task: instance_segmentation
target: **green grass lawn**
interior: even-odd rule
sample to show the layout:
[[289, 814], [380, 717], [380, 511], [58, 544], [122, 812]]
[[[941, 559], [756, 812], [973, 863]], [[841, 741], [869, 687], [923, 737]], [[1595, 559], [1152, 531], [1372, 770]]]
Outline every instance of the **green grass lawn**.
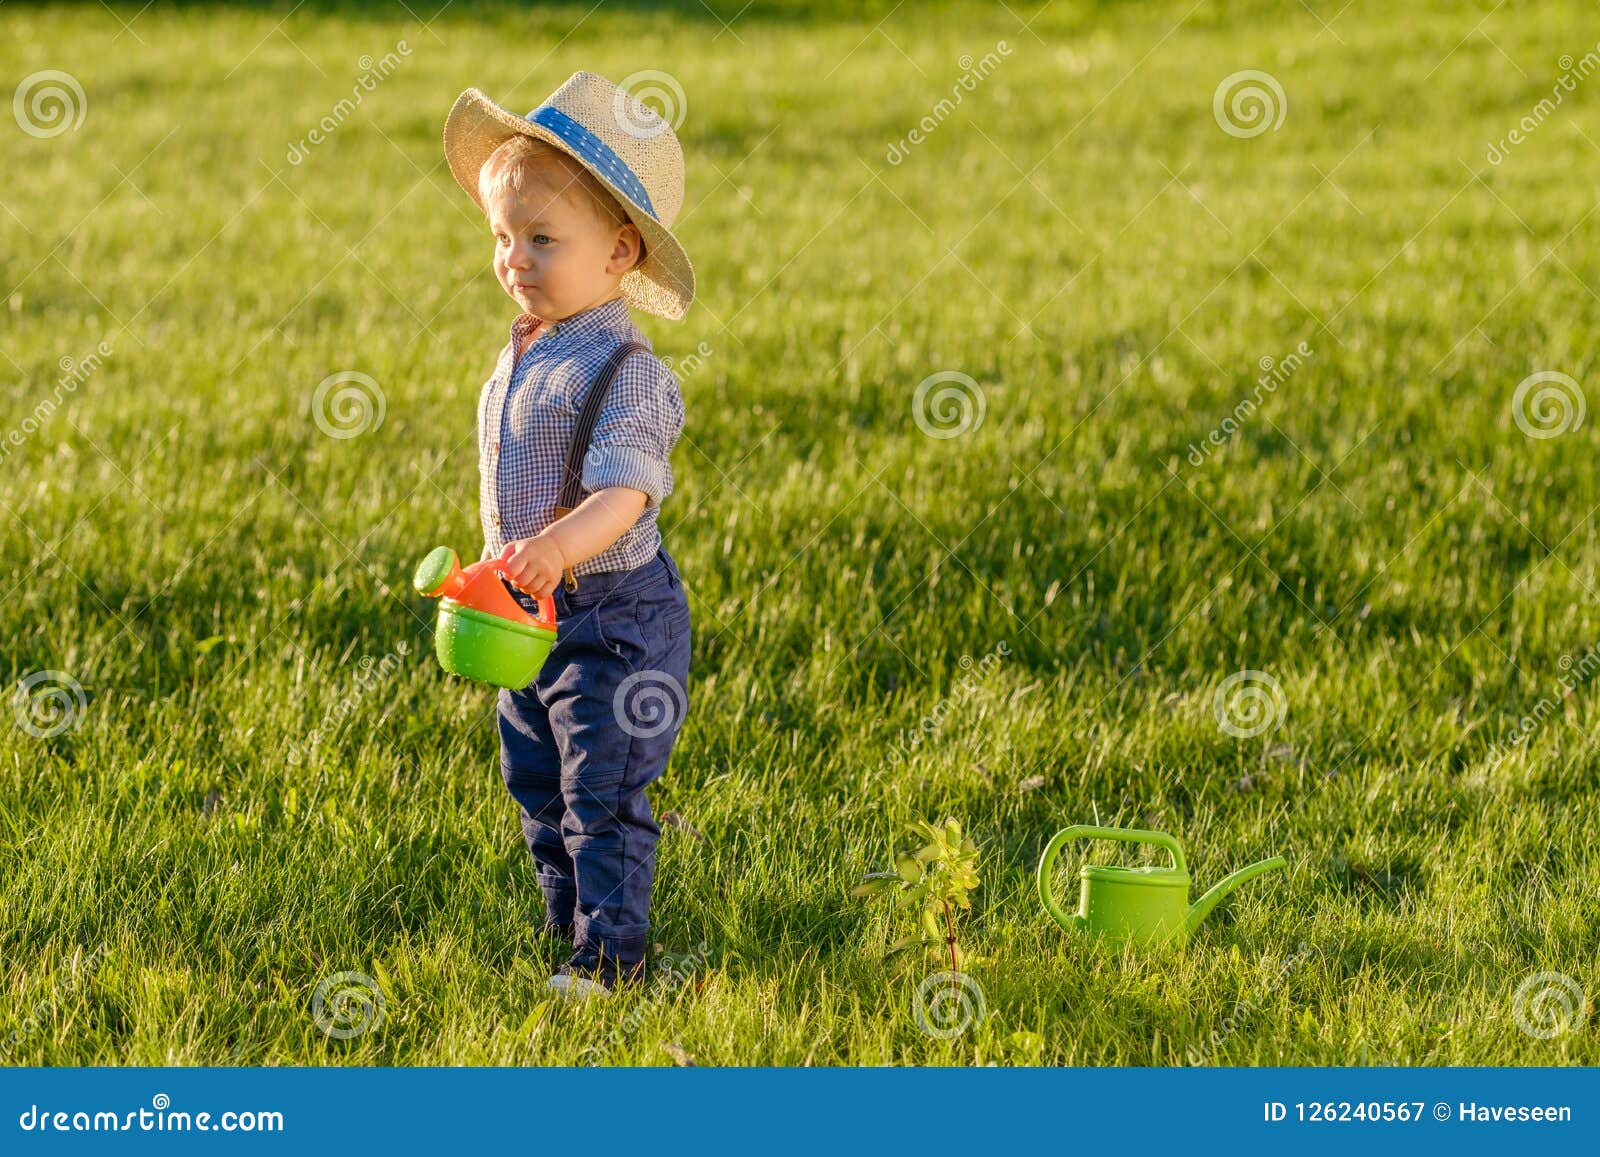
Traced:
[[[1597, 421], [1535, 439], [1515, 420], [1514, 392], [1534, 372], [1560, 372], [1594, 392], [1600, 136], [1588, 74], [1552, 109], [1533, 111], [1596, 47], [1594, 22], [1569, 4], [964, 4], [683, 3], [401, 8], [5, 4], [0, 51], [7, 91], [50, 69], [82, 86], [82, 123], [51, 137], [0, 123], [2, 674], [20, 692], [0, 721], [0, 1046], [18, 1064], [1186, 1064], [1519, 1064], [1596, 1064], [1600, 855], [1595, 702]], [[581, 67], [615, 78], [663, 68], [684, 90], [688, 196], [680, 229], [702, 289], [686, 323], [644, 322], [660, 353], [676, 358], [689, 417], [662, 523], [694, 612], [692, 709], [653, 805], [664, 814], [653, 939], [692, 960], [637, 996], [578, 1008], [548, 1002], [533, 871], [498, 770], [491, 690], [443, 675], [430, 655], [432, 604], [409, 591], [410, 569], [436, 543], [477, 554], [475, 403], [514, 310], [492, 281], [488, 233], [445, 169], [439, 135], [452, 99], [470, 84], [525, 110]], [[1180, 954], [1103, 948], [1057, 928], [1032, 894], [1032, 866], [1057, 827], [1094, 821], [1174, 832], [1200, 885], [1274, 853], [1291, 867], [1247, 883]], [[907, 842], [910, 821], [957, 816], [979, 841], [983, 884], [959, 925], [987, 1016], [948, 1040], [921, 1031], [912, 1000], [940, 955], [883, 957], [911, 923], [849, 890]], [[311, 1012], [318, 984], [343, 971], [375, 978], [384, 1018], [349, 1040], [326, 1036]], [[1222, 79], [1253, 68], [1278, 83], [1282, 123], [1253, 137], [1222, 131], [1212, 101]], [[383, 420], [354, 438], [329, 437], [312, 415], [319, 382], [364, 373], [382, 394]], [[965, 432], [932, 438], [916, 420], [919, 382], [969, 374]], [[1217, 691], [1242, 670], [1264, 694], [1257, 717]], [[334, 111], [388, 53], [395, 63], [352, 110]], [[1537, 123], [1495, 163], [1488, 152], [1527, 116]], [[293, 163], [290, 152], [326, 116], [337, 126]], [[1105, 843], [1101, 859], [1156, 861]], [[923, 142], [889, 155], [926, 116]]]

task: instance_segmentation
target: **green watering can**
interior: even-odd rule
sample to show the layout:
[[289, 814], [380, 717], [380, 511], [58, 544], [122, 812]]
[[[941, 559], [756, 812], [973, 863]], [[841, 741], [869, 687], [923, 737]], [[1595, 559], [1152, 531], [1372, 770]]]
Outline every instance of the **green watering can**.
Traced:
[[[1207, 890], [1193, 905], [1189, 905], [1190, 880], [1181, 848], [1173, 836], [1162, 832], [1077, 825], [1058, 830], [1044, 850], [1037, 871], [1037, 889], [1047, 911], [1065, 930], [1084, 930], [1115, 941], [1148, 944], [1184, 943], [1221, 899], [1241, 883], [1265, 871], [1286, 866], [1285, 858], [1274, 857], [1239, 869]], [[1065, 842], [1082, 838], [1153, 844], [1168, 851], [1173, 866], [1129, 868], [1112, 865], [1085, 864], [1080, 868], [1081, 891], [1078, 913], [1064, 913], [1053, 894], [1054, 864]]]
[[501, 583], [502, 567], [516, 548], [509, 542], [498, 558], [479, 561], [463, 568], [453, 549], [438, 546], [420, 562], [413, 577], [413, 587], [423, 595], [441, 599], [434, 645], [439, 664], [448, 672], [516, 691], [527, 687], [538, 674], [558, 635], [554, 603], [549, 595], [538, 597], [539, 615], [528, 614]]

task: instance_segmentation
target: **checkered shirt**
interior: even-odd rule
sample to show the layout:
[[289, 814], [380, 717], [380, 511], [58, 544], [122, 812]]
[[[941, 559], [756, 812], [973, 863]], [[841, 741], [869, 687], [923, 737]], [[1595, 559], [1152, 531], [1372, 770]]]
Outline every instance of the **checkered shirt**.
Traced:
[[[536, 338], [518, 360], [515, 351], [538, 319], [524, 313], [513, 322], [510, 338], [480, 396], [478, 418], [481, 523], [485, 539], [484, 558], [497, 556], [507, 542], [538, 534], [555, 521], [554, 510], [581, 406], [608, 356], [624, 341], [650, 344], [633, 323], [626, 302], [618, 298], [568, 318]], [[660, 504], [674, 488], [669, 456], [683, 428], [684, 410], [677, 381], [665, 364], [651, 353], [634, 352], [624, 362], [596, 424], [582, 472], [583, 497], [609, 486], [627, 486], [647, 493], [647, 506], [635, 524], [606, 550], [572, 568], [576, 575], [633, 569], [653, 559], [661, 540], [657, 524]]]

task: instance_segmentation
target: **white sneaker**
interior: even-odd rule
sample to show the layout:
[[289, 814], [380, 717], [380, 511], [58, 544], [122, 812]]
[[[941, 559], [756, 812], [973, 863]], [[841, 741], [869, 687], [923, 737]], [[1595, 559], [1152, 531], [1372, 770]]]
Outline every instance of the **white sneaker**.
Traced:
[[612, 990], [598, 981], [571, 972], [564, 968], [548, 978], [547, 987], [568, 1000], [582, 1000], [590, 998], [609, 998], [612, 994]]

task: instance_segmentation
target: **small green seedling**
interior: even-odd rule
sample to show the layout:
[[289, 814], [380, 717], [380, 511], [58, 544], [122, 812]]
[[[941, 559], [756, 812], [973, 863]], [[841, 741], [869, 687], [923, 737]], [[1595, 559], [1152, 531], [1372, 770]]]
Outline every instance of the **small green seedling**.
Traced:
[[911, 829], [928, 842], [916, 850], [896, 855], [894, 872], [871, 873], [851, 893], [864, 899], [895, 891], [897, 907], [920, 907], [920, 933], [901, 939], [889, 948], [888, 956], [918, 946], [938, 943], [942, 939], [949, 952], [952, 972], [959, 972], [964, 958], [955, 934], [954, 909], [971, 909], [970, 894], [979, 887], [977, 846], [970, 837], [964, 837], [958, 820], [946, 818], [938, 825], [919, 820]]

